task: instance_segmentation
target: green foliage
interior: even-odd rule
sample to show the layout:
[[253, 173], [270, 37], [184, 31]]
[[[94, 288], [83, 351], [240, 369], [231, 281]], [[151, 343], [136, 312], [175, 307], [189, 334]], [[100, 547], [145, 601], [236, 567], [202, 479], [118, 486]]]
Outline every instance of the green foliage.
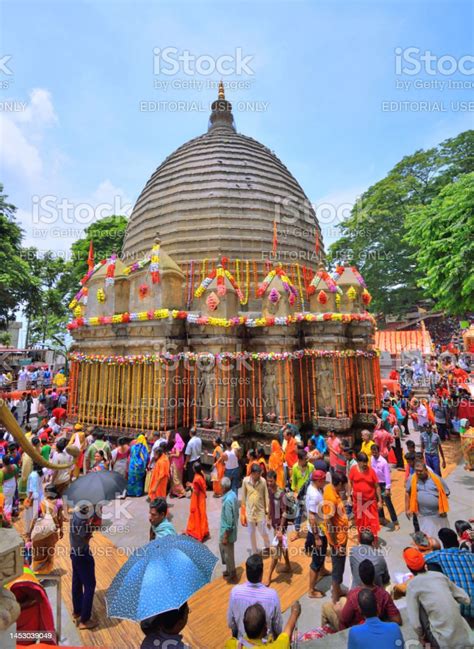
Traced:
[[89, 253], [90, 240], [93, 242], [95, 263], [110, 256], [114, 252], [120, 255], [126, 228], [128, 222], [126, 216], [113, 215], [99, 220], [90, 225], [84, 232], [84, 237], [73, 243], [71, 249], [71, 259], [67, 264], [63, 285], [65, 292], [70, 298], [79, 290], [79, 284], [81, 279], [88, 271], [87, 261]]
[[425, 151], [420, 150], [402, 159], [389, 173], [386, 177], [369, 188], [357, 201], [348, 219], [339, 226], [343, 236], [329, 248], [329, 262], [355, 264], [364, 277], [373, 296], [373, 308], [386, 314], [402, 314], [410, 310], [423, 298], [436, 297], [425, 277], [426, 267], [420, 265], [418, 252], [421, 242], [419, 238], [406, 236], [409, 214], [430, 205], [445, 187], [474, 169], [474, 131], [470, 130], [446, 141], [437, 147]]
[[64, 284], [64, 278], [66, 270], [66, 264], [63, 258], [56, 255], [51, 251], [40, 255], [35, 247], [23, 249], [23, 256], [29, 266], [31, 276], [36, 279], [24, 303], [24, 312], [28, 320], [27, 343], [31, 344], [51, 342], [52, 337], [65, 330], [67, 319], [67, 307], [65, 303]]
[[0, 183], [0, 328], [5, 328], [8, 322], [14, 319], [14, 315], [19, 306], [35, 283], [35, 278], [30, 275], [28, 265], [23, 258], [21, 249], [22, 231], [15, 221], [16, 208], [7, 202], [7, 197], [3, 192], [3, 185]]
[[429, 205], [421, 206], [409, 214], [406, 221], [406, 241], [417, 250], [415, 256], [418, 267], [422, 274], [420, 284], [436, 301], [437, 306], [451, 314], [460, 315], [474, 309], [474, 172], [460, 176], [458, 180], [443, 187], [438, 195]]

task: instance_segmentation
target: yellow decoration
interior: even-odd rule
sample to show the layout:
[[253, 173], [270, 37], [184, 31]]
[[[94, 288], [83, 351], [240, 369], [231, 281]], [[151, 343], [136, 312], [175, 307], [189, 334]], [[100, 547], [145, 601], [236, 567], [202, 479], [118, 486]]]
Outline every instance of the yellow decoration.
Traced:
[[335, 304], [337, 309], [341, 308], [340, 307], [341, 301], [341, 297], [339, 291], [335, 296]]
[[77, 305], [74, 309], [73, 313], [75, 318], [80, 318], [82, 315], [82, 310], [80, 305]]
[[78, 304], [78, 302], [76, 298], [75, 298], [70, 302], [69, 307], [69, 309], [74, 310]]
[[350, 301], [354, 301], [356, 299], [357, 295], [355, 288], [352, 286], [350, 286], [346, 294], [348, 298]]
[[98, 288], [97, 291], [96, 295], [97, 297], [97, 301], [100, 303], [104, 303], [106, 298], [104, 290], [102, 288]]

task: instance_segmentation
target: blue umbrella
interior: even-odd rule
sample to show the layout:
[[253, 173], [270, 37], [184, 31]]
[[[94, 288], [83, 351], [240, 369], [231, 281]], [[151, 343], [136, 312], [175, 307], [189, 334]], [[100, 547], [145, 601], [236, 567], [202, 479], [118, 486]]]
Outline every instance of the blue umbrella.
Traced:
[[167, 611], [179, 608], [198, 590], [210, 581], [217, 558], [207, 547], [194, 539], [183, 535], [168, 535], [137, 549], [122, 567], [112, 582], [106, 594], [106, 600], [108, 615], [110, 617], [140, 621]]

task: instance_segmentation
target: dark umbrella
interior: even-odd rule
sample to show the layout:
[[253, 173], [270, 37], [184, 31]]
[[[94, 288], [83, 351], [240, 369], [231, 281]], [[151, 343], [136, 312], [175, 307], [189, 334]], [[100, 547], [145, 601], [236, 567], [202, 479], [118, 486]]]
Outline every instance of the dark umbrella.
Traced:
[[122, 494], [127, 487], [127, 482], [123, 476], [117, 472], [104, 470], [103, 471], [91, 472], [83, 476], [72, 482], [66, 491], [65, 496], [71, 504], [75, 505], [82, 501], [95, 505], [103, 501], [110, 501]]

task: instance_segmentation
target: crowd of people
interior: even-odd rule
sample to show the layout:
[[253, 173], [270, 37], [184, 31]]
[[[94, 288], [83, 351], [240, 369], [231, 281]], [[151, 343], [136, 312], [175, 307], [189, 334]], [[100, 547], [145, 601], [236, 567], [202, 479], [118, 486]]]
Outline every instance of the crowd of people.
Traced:
[[[66, 420], [66, 395], [44, 385], [39, 396], [34, 433], [23, 395], [12, 406], [27, 438], [42, 456], [56, 464], [72, 464], [68, 469], [44, 470], [26, 455], [6, 431], [0, 433], [0, 517], [4, 527], [13, 524], [22, 510], [27, 560], [35, 574], [47, 574], [54, 568], [55, 548], [68, 521], [71, 546], [74, 618], [80, 629], [92, 629], [98, 624], [92, 615], [95, 586], [95, 564], [89, 544], [97, 524], [84, 510], [67, 513], [63, 497], [70, 482], [90, 472], [115, 471], [126, 480], [123, 498], [148, 495], [149, 503], [150, 540], [182, 532], [203, 543], [217, 533], [224, 578], [233, 585], [228, 608], [229, 648], [265, 643], [266, 647], [287, 648], [302, 608], [296, 601], [284, 628], [278, 594], [271, 586], [280, 561], [284, 572], [292, 579], [291, 544], [304, 537], [303, 555], [308, 555], [308, 596], [312, 599], [326, 598], [321, 579], [330, 576], [331, 592], [322, 609], [320, 626], [314, 630], [315, 637], [349, 628], [349, 647], [390, 646], [403, 639], [397, 597], [406, 597], [409, 621], [422, 639], [434, 648], [457, 647], [470, 641], [467, 619], [473, 617], [473, 530], [470, 521], [449, 522], [449, 488], [441, 473], [447, 464], [443, 444], [459, 433], [467, 432], [474, 422], [459, 416], [464, 384], [453, 379], [452, 367], [438, 368], [429, 369], [438, 374], [427, 399], [415, 398], [410, 373], [399, 376], [401, 390], [395, 394], [386, 389], [373, 427], [361, 431], [359, 442], [331, 431], [302, 432], [294, 423], [286, 423], [270, 443], [244, 450], [238, 438], [213, 440], [212, 455], [207, 453], [195, 428], [187, 436], [174, 430], [114, 439], [98, 427], [71, 426]], [[400, 521], [391, 496], [395, 471], [402, 472], [405, 494], [404, 510], [414, 529], [403, 555], [408, 570], [403, 582], [396, 583], [388, 568], [380, 541], [380, 529], [399, 534]], [[145, 648], [157, 640], [172, 639], [184, 648], [181, 632], [185, 626], [189, 609], [185, 606], [142, 623]], [[234, 550], [242, 527], [248, 530], [247, 582], [239, 584]], [[177, 530], [170, 515], [169, 500], [189, 498], [189, 515], [185, 529]], [[207, 514], [207, 488], [220, 503], [220, 530], [210, 530]], [[343, 583], [347, 561], [351, 574], [351, 587]], [[413, 440], [413, 431], [419, 432], [419, 446]]]

